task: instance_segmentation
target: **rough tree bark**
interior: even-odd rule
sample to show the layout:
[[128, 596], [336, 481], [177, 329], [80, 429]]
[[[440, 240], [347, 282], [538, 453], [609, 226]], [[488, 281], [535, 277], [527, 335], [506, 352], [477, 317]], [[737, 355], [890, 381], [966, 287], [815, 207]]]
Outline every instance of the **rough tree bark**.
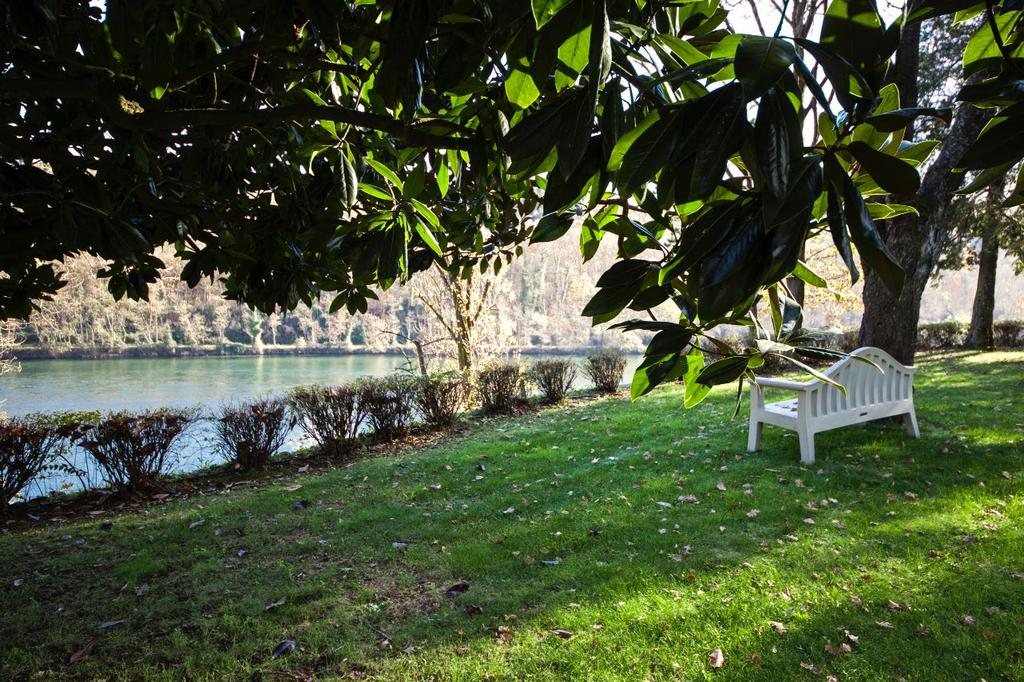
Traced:
[[[898, 203], [914, 203], [921, 216], [905, 215], [880, 223], [879, 228], [889, 249], [906, 272], [906, 281], [900, 296], [894, 296], [871, 269], [865, 266], [863, 299], [864, 309], [860, 330], [860, 345], [880, 347], [904, 364], [913, 364], [921, 299], [926, 286], [938, 263], [943, 243], [950, 228], [946, 215], [952, 195], [961, 184], [962, 176], [952, 173], [952, 169], [988, 120], [990, 111], [963, 104], [957, 110], [954, 121], [938, 154], [927, 169], [916, 197], [893, 197]], [[901, 107], [917, 106], [917, 78], [921, 28], [915, 23], [905, 31], [897, 52], [896, 83], [901, 93]], [[908, 127], [907, 137], [913, 133]]]
[[994, 346], [993, 329], [996, 280], [999, 250], [998, 233], [994, 230], [988, 230], [983, 234], [979, 259], [979, 270], [970, 326], [966, 346], [975, 349], [990, 349]]

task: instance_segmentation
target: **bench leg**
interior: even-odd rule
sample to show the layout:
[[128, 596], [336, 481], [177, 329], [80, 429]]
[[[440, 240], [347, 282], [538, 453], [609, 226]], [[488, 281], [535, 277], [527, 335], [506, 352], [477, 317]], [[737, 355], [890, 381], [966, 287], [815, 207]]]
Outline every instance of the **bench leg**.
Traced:
[[748, 430], [748, 437], [747, 452], [753, 452], [760, 450], [764, 423], [759, 421], [751, 414]]
[[798, 431], [801, 459], [801, 463], [807, 465], [814, 464], [815, 460], [814, 445], [814, 433], [802, 425], [796, 430]]
[[903, 415], [903, 424], [908, 434], [915, 438], [920, 438], [920, 433], [916, 417], [915, 409], [912, 406], [909, 411]]

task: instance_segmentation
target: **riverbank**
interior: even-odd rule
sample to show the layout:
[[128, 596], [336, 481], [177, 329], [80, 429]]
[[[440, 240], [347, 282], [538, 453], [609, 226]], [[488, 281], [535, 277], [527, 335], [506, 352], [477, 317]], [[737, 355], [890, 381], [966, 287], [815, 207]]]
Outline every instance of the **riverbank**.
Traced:
[[[55, 349], [24, 344], [16, 347], [15, 354], [18, 361], [51, 360], [157, 359], [207, 357], [317, 356], [338, 357], [354, 356], [415, 358], [415, 349], [411, 346], [406, 349], [377, 350], [355, 346], [337, 347], [299, 347], [287, 345], [264, 345], [259, 351], [249, 345], [232, 343], [217, 345], [189, 346], [137, 346], [114, 349], [84, 348]], [[584, 355], [597, 349], [589, 346], [580, 348], [568, 347], [529, 347], [509, 350], [509, 354], [528, 357]]]
[[[923, 439], [909, 440], [899, 425], [879, 422], [820, 434], [815, 468], [800, 467], [794, 435], [766, 428], [762, 453], [745, 454], [746, 420], [732, 418], [734, 387], [718, 387], [698, 409], [683, 411], [679, 386], [668, 386], [637, 402], [615, 399], [572, 403], [519, 417], [491, 419], [434, 444], [415, 444], [338, 469], [295, 468], [251, 485], [213, 486], [136, 509], [0, 532], [0, 591], [3, 597], [1, 678], [150, 679], [345, 678], [391, 680], [466, 679], [826, 679], [1015, 679], [1024, 675], [1024, 466], [1021, 461], [1024, 353], [926, 355], [920, 359], [916, 395]], [[713, 673], [708, 655], [719, 650], [724, 665]]]

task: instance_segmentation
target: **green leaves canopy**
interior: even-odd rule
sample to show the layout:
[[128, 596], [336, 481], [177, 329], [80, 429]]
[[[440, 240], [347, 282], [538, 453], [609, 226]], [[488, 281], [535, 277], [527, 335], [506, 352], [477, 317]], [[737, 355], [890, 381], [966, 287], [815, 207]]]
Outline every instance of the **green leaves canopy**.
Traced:
[[[809, 234], [828, 229], [855, 279], [852, 248], [896, 290], [903, 275], [882, 244], [871, 211], [877, 194], [916, 192], [919, 160], [898, 144], [904, 127], [917, 115], [946, 115], [928, 109], [900, 109], [883, 86], [902, 27], [885, 25], [868, 0], [832, 0], [816, 41], [730, 33], [717, 1], [669, 3], [646, 0], [533, 0], [529, 2], [330, 0], [171, 3], [160, 0], [109, 0], [103, 8], [81, 1], [10, 2], [0, 31], [0, 208], [5, 249], [0, 255], [0, 316], [23, 316], [61, 285], [53, 264], [81, 250], [103, 256], [111, 294], [144, 298], [162, 263], [152, 254], [158, 245], [173, 244], [189, 284], [209, 276], [223, 279], [227, 295], [265, 310], [307, 302], [325, 291], [338, 292], [334, 304], [358, 313], [374, 293], [436, 263], [454, 272], [500, 267], [528, 242], [558, 239], [582, 213], [584, 256], [591, 257], [603, 239], [614, 239], [621, 258], [584, 312], [599, 322], [671, 301], [680, 309], [672, 335], [660, 329], [637, 391], [685, 374], [695, 396], [705, 381], [756, 368], [757, 358], [699, 369], [692, 353], [698, 340], [723, 321], [753, 324], [749, 307], [767, 291], [782, 320], [786, 305], [777, 283], [797, 268], [800, 247]], [[997, 74], [964, 89], [963, 99], [1003, 109], [962, 162], [972, 171], [998, 167], [1023, 157], [1019, 11], [1004, 2], [989, 10], [1000, 35], [980, 31], [965, 55], [965, 71]], [[806, 87], [825, 111], [821, 140], [806, 140], [801, 87]], [[983, 4], [915, 1], [910, 19], [974, 10]], [[796, 48], [820, 65], [827, 79], [818, 83]], [[827, 90], [834, 92], [842, 111], [831, 110]], [[526, 219], [537, 208], [544, 219]]]

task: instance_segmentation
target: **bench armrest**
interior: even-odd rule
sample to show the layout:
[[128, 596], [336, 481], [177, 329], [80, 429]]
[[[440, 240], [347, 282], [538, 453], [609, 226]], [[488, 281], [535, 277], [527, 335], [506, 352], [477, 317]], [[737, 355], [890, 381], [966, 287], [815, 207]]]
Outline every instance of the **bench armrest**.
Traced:
[[802, 392], [810, 388], [818, 383], [817, 381], [797, 382], [789, 380], [768, 378], [764, 377], [757, 377], [756, 382], [757, 386], [761, 388], [778, 388]]

